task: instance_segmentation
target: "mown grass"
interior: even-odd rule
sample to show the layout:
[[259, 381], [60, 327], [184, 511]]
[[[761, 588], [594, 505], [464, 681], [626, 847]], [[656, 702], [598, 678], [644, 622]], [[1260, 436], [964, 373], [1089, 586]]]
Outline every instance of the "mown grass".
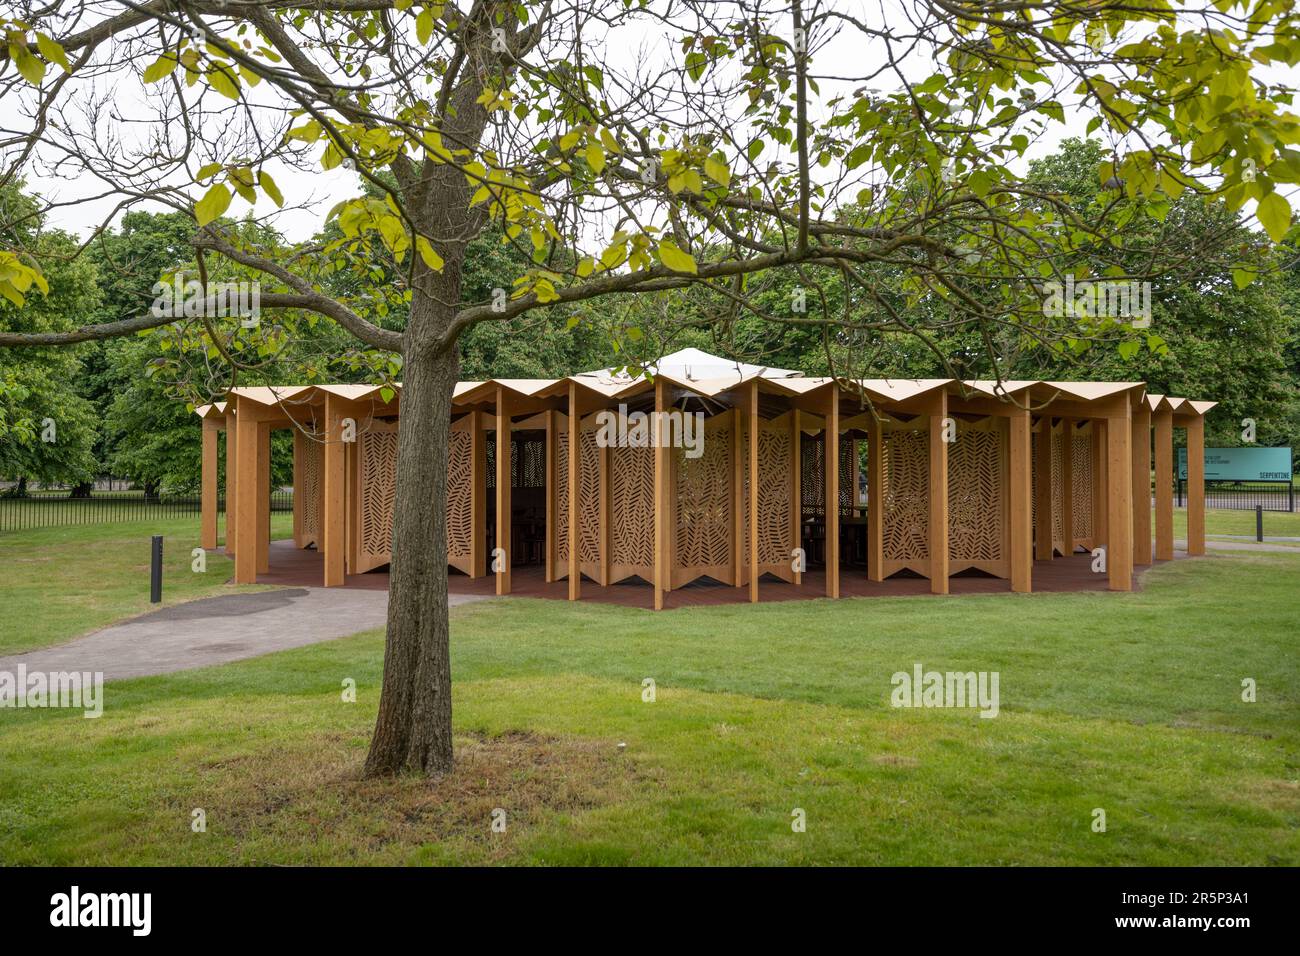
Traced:
[[[105, 715], [94, 721], [69, 712], [0, 711], [0, 861], [13, 863], [1082, 864], [1300, 864], [1300, 659], [1296, 626], [1300, 555], [1235, 554], [1163, 565], [1149, 573], [1141, 592], [816, 601], [664, 612], [512, 598], [453, 610], [453, 661], [458, 770], [445, 780], [362, 781], [359, 773], [375, 718], [383, 640], [373, 633], [205, 670], [109, 685]], [[1001, 713], [890, 708], [890, 676], [920, 661], [926, 669], [1000, 671]], [[1257, 681], [1258, 702], [1242, 702], [1242, 679]], [[790, 829], [795, 807], [806, 811], [807, 832]], [[506, 811], [506, 833], [491, 832], [492, 812]], [[358, 702], [340, 699], [347, 678], [357, 681]], [[190, 829], [195, 808], [206, 812], [206, 833]], [[1096, 808], [1106, 810], [1106, 833], [1091, 830]], [[644, 678], [656, 681], [656, 701], [642, 701]]]
[[[62, 642], [108, 624], [149, 610], [149, 576], [151, 535], [164, 534], [163, 605], [178, 603], [226, 592], [234, 563], [219, 552], [207, 554], [206, 573], [198, 574], [191, 569], [191, 550], [199, 545], [199, 523], [196, 516], [145, 521], [78, 525], [0, 533], [0, 654], [12, 654]], [[277, 537], [292, 534], [292, 515], [278, 513], [272, 516], [272, 535]]]
[[[1213, 509], [1206, 512], [1206, 534], [1212, 540], [1215, 535], [1248, 536], [1253, 539], [1256, 533], [1256, 516], [1254, 510]], [[1263, 515], [1264, 538], [1266, 542], [1278, 537], [1300, 537], [1300, 513], [1265, 511]], [[1186, 540], [1186, 509], [1174, 509], [1174, 534], [1177, 539]], [[1274, 541], [1270, 543], [1288, 545], [1300, 545], [1300, 542]]]

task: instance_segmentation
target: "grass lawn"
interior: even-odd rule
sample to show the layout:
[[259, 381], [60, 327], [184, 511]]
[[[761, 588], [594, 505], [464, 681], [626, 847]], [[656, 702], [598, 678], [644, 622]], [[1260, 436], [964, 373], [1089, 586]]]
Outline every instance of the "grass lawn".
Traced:
[[[1300, 555], [1242, 553], [1163, 565], [1149, 574], [1142, 592], [817, 601], [663, 612], [518, 599], [469, 604], [452, 612], [458, 770], [446, 780], [362, 781], [359, 774], [376, 711], [383, 639], [373, 633], [205, 670], [110, 684], [102, 719], [65, 711], [0, 710], [0, 863], [119, 864], [279, 863], [1300, 864], [1300, 657], [1296, 621]], [[926, 669], [1000, 672], [1001, 714], [983, 720], [972, 710], [892, 709], [890, 676], [920, 661]], [[1258, 681], [1258, 703], [1241, 701], [1241, 681]], [[357, 703], [340, 700], [346, 678], [357, 681]], [[806, 833], [791, 832], [793, 809], [806, 811]], [[506, 833], [490, 830], [496, 808], [506, 811]], [[657, 700], [642, 702], [642, 680], [657, 683]], [[1096, 807], [1106, 811], [1106, 833], [1091, 830]], [[194, 809], [205, 812], [206, 833], [190, 829]]]
[[[218, 553], [208, 554], [206, 573], [196, 574], [191, 567], [191, 550], [199, 545], [198, 516], [145, 521], [78, 525], [0, 533], [0, 655], [15, 653], [66, 641], [92, 630], [149, 610], [150, 539], [153, 534], [164, 534], [163, 605], [173, 604], [232, 590], [233, 561]], [[272, 534], [276, 537], [292, 534], [292, 514], [273, 514]]]
[[[1212, 540], [1215, 535], [1248, 535], [1253, 541], [1256, 531], [1256, 517], [1254, 511], [1220, 509], [1206, 510], [1206, 535]], [[1300, 513], [1275, 512], [1265, 511], [1263, 517], [1265, 542], [1276, 544], [1300, 546], [1300, 542], [1287, 542], [1270, 540], [1276, 537], [1300, 537]], [[1186, 510], [1175, 508], [1174, 513], [1174, 534], [1176, 539], [1186, 540]]]

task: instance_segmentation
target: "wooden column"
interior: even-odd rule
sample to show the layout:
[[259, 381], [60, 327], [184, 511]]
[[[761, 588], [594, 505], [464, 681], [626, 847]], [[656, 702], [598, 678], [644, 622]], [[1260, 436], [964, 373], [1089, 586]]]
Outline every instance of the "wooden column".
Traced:
[[201, 496], [201, 548], [212, 549], [217, 548], [218, 532], [217, 512], [218, 484], [218, 431], [216, 419], [209, 419], [205, 417], [202, 421]]
[[1189, 421], [1186, 428], [1187, 442], [1187, 554], [1192, 555], [1204, 555], [1206, 551], [1205, 526], [1204, 453], [1204, 417], [1199, 415]]
[[655, 396], [655, 411], [653, 425], [655, 523], [654, 528], [654, 608], [659, 611], [663, 608], [665, 592], [668, 588], [670, 573], [668, 550], [669, 523], [671, 512], [669, 496], [669, 452], [665, 413], [667, 406], [667, 381], [661, 377], [656, 377], [654, 384]]
[[1035, 522], [1034, 535], [1036, 560], [1050, 560], [1054, 557], [1053, 536], [1053, 508], [1051, 496], [1052, 478], [1052, 417], [1044, 413], [1041, 417], [1035, 452], [1034, 484], [1035, 506]]
[[1150, 493], [1151, 477], [1151, 411], [1144, 397], [1132, 413], [1131, 443], [1132, 449], [1133, 542], [1133, 561], [1136, 567], [1151, 565], [1152, 551], [1151, 528], [1151, 497]]
[[[1106, 421], [1101, 419], [1092, 419], [1093, 487], [1093, 498], [1094, 546], [1110, 546], [1108, 493], [1110, 486], [1109, 482], [1108, 427]], [[1130, 466], [1126, 460], [1124, 466], [1127, 471]]]
[[948, 493], [948, 443], [943, 440], [944, 420], [947, 416], [947, 392], [941, 389], [934, 399], [929, 419], [929, 436], [930, 454], [928, 484], [929, 488], [929, 513], [930, 589], [933, 594], [949, 594], [948, 570], [949, 564]]
[[868, 426], [868, 580], [879, 582], [884, 580], [884, 546], [883, 542], [884, 506], [883, 486], [884, 482], [884, 439], [883, 420], [874, 415]]
[[261, 422], [258, 429], [257, 450], [257, 572], [263, 574], [269, 572], [271, 465], [271, 441], [272, 429], [269, 423]]
[[250, 400], [237, 398], [236, 434], [239, 496], [234, 504], [237, 540], [243, 543], [236, 552], [235, 581], [240, 584], [255, 583], [258, 565], [258, 531], [257, 510], [258, 498], [259, 422]]
[[[791, 480], [791, 550], [802, 548], [802, 514], [801, 493], [802, 470], [800, 412], [799, 408], [792, 408], [790, 415]], [[802, 586], [802, 572], [795, 570], [793, 576], [795, 586]]]
[[837, 599], [840, 595], [839, 540], [839, 512], [838, 508], [839, 482], [838, 438], [839, 432], [839, 394], [838, 383], [831, 381], [825, 423], [824, 460], [825, 482], [825, 553], [826, 597]]
[[344, 406], [344, 417], [352, 417], [357, 424], [355, 440], [344, 444], [345, 456], [345, 529], [344, 533], [345, 551], [345, 574], [359, 574], [361, 546], [360, 535], [360, 524], [362, 495], [361, 490], [361, 443], [366, 440], [361, 428], [362, 417], [354, 407]]
[[487, 473], [484, 413], [475, 410], [470, 413], [471, 456], [471, 518], [472, 530], [471, 541], [470, 578], [479, 578], [487, 575], [487, 554], [489, 550], [486, 533], [486, 521]]
[[226, 555], [231, 556], [236, 553], [237, 523], [237, 429], [235, 409], [236, 405], [234, 397], [229, 397], [225, 414], [226, 428], [226, 470], [225, 547]]
[[1125, 401], [1122, 415], [1109, 418], [1105, 432], [1107, 468], [1107, 524], [1106, 555], [1110, 589], [1116, 591], [1128, 591], [1132, 590], [1133, 554], [1132, 530], [1133, 526], [1132, 464], [1131, 435], [1132, 425], [1130, 408]]
[[598, 447], [597, 452], [598, 469], [599, 521], [598, 529], [600, 584], [607, 587], [610, 583], [610, 570], [612, 547], [612, 522], [611, 518], [612, 498], [612, 483], [611, 474], [612, 452], [609, 447]]
[[341, 586], [345, 583], [346, 507], [346, 471], [347, 447], [343, 440], [344, 401], [331, 393], [327, 393], [325, 403], [325, 442], [323, 455], [322, 528], [324, 575], [324, 587]]
[[1165, 561], [1173, 559], [1173, 430], [1172, 411], [1165, 406], [1153, 412], [1154, 425], [1155, 493], [1155, 559]]
[[[567, 482], [568, 592], [570, 601], [577, 601], [580, 596], [580, 572], [578, 522], [580, 418], [577, 395], [577, 383], [569, 382], [569, 395]], [[659, 476], [656, 469], [656, 503]], [[656, 531], [656, 561], [658, 544]]]
[[300, 428], [295, 425], [293, 429], [293, 474], [292, 533], [295, 548], [303, 548], [305, 497], [303, 493], [303, 480], [305, 445], [305, 437]]
[[744, 492], [745, 486], [746, 462], [743, 454], [744, 444], [743, 439], [746, 416], [743, 407], [738, 406], [733, 409], [733, 425], [731, 433], [732, 491], [732, 548], [734, 568], [733, 585], [738, 588], [746, 585], [745, 562], [748, 556], [745, 547], [745, 536], [747, 505]]
[[758, 383], [756, 378], [750, 381], [747, 398], [749, 427], [749, 462], [748, 467], [750, 476], [748, 501], [749, 543], [749, 590], [751, 603], [756, 603], [759, 598], [759, 468], [758, 464], [760, 427], [758, 408]]
[[545, 467], [545, 582], [550, 583], [555, 580], [556, 546], [555, 526], [556, 518], [555, 502], [557, 491], [557, 465], [556, 444], [558, 440], [557, 415], [553, 409], [545, 412], [545, 446], [546, 450]]
[[1074, 499], [1073, 439], [1075, 431], [1074, 419], [1062, 418], [1061, 422], [1062, 438], [1062, 499], [1061, 504], [1063, 545], [1065, 556], [1074, 555], [1074, 534], [1073, 521]]
[[1031, 415], [1027, 408], [1013, 408], [1010, 418], [1008, 504], [1010, 531], [1011, 588], [1013, 592], [1029, 593], [1032, 589], [1033, 539], [1032, 514], [1033, 492], [1031, 458], [1032, 450]]
[[495, 547], [503, 552], [502, 569], [495, 574], [497, 595], [505, 595], [511, 592], [511, 568], [513, 557], [511, 553], [512, 484], [511, 473], [511, 419], [509, 405], [510, 400], [503, 387], [498, 386], [496, 392], [496, 413], [495, 417], [496, 439], [496, 534]]

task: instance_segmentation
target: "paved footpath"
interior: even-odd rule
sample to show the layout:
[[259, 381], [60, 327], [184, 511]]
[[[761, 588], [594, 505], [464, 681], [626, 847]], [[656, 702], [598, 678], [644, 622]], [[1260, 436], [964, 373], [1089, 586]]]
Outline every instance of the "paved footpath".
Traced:
[[[1233, 551], [1246, 551], [1276, 553], [1300, 554], [1300, 548], [1283, 544], [1258, 543], [1253, 538], [1247, 541], [1223, 540], [1207, 537], [1206, 544], [1208, 550]], [[1177, 551], [1186, 551], [1186, 540], [1175, 540], [1174, 545]], [[1276, 540], [1289, 540], [1282, 538]]]
[[[227, 662], [338, 638], [384, 626], [387, 610], [388, 592], [353, 589], [289, 588], [277, 590], [212, 597], [165, 608], [52, 647], [0, 658], [0, 671], [12, 671], [21, 663], [30, 671], [100, 671], [109, 680], [161, 674]], [[481, 599], [478, 595], [450, 595], [451, 606]]]

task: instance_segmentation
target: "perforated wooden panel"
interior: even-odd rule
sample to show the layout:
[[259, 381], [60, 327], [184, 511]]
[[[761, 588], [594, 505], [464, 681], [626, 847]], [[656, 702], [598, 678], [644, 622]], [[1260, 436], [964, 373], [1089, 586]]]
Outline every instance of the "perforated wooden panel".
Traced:
[[929, 511], [929, 456], [927, 431], [911, 428], [885, 430], [883, 435], [884, 451], [883, 465], [884, 501], [883, 541], [884, 553], [884, 573], [888, 575], [905, 568], [928, 575], [929, 567], [928, 519]]
[[823, 513], [824, 493], [825, 495], [824, 447], [822, 435], [805, 435], [801, 439], [800, 445], [801, 465], [801, 478], [800, 485], [802, 514], [804, 518], [821, 517]]
[[841, 516], [849, 517], [854, 514], [853, 505], [856, 494], [856, 487], [853, 480], [855, 472], [852, 459], [853, 453], [853, 440], [849, 437], [840, 436], [838, 447], [838, 462], [839, 466], [838, 497], [839, 512]]
[[569, 467], [568, 460], [569, 437], [568, 432], [568, 416], [557, 413], [556, 458], [556, 483], [552, 493], [553, 501], [555, 551], [557, 564], [556, 573], [558, 577], [566, 577], [568, 570], [568, 521], [569, 517], [568, 496]]
[[356, 573], [361, 573], [390, 562], [393, 509], [395, 499], [398, 439], [396, 426], [374, 421], [370, 428], [357, 434], [357, 448], [360, 488], [359, 539], [358, 547], [359, 561]]
[[[476, 532], [473, 522], [472, 454], [473, 438], [468, 426], [458, 427], [454, 425], [449, 437], [446, 502], [447, 562], [468, 575], [471, 571], [473, 537]], [[486, 529], [478, 531], [481, 535]]]
[[1056, 552], [1063, 555], [1071, 553], [1064, 540], [1064, 521], [1063, 516], [1064, 498], [1063, 443], [1062, 426], [1058, 425], [1051, 430], [1051, 481], [1052, 531], [1053, 547]]
[[758, 549], [760, 573], [769, 573], [788, 581], [793, 581], [790, 552], [797, 545], [792, 539], [792, 493], [791, 465], [792, 447], [788, 412], [771, 421], [760, 421], [758, 456], [759, 477], [758, 494]]
[[[545, 438], [534, 438], [522, 439], [512, 436], [511, 445], [511, 488], [541, 488], [545, 486]], [[486, 437], [487, 489], [494, 489], [496, 482], [496, 441], [495, 434]]]
[[1093, 495], [1094, 471], [1091, 432], [1091, 424], [1082, 429], [1075, 429], [1071, 438], [1072, 458], [1072, 527], [1075, 545], [1090, 549], [1094, 547]]
[[959, 423], [957, 439], [948, 450], [949, 573], [954, 574], [966, 569], [976, 568], [1004, 578], [1010, 576], [1007, 499], [1008, 456], [1006, 418], [989, 418], [973, 425]]
[[319, 549], [323, 546], [322, 534], [323, 516], [323, 476], [324, 444], [320, 437], [312, 434], [305, 434], [301, 444], [300, 473], [296, 479], [295, 493], [303, 495], [302, 512], [302, 547], [314, 545]]
[[654, 450], [649, 448], [614, 447], [610, 449], [611, 513], [611, 581], [616, 582], [635, 575], [648, 582], [653, 580], [654, 546]]
[[676, 525], [676, 547], [672, 577], [674, 588], [705, 575], [728, 583], [734, 574], [732, 481], [733, 467], [731, 452], [734, 412], [727, 412], [705, 420], [702, 453], [698, 459], [686, 458], [682, 449], [672, 449], [675, 461]]
[[[600, 507], [599, 448], [596, 442], [595, 415], [581, 422], [578, 477], [578, 552], [580, 572], [599, 581], [600, 569]], [[556, 578], [567, 578], [569, 549], [571, 539], [568, 516], [568, 488], [569, 448], [567, 416], [557, 415], [560, 431], [557, 442], [557, 478], [554, 493], [555, 502], [557, 559]]]

